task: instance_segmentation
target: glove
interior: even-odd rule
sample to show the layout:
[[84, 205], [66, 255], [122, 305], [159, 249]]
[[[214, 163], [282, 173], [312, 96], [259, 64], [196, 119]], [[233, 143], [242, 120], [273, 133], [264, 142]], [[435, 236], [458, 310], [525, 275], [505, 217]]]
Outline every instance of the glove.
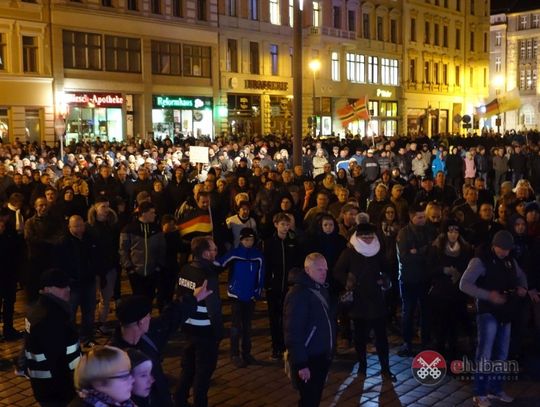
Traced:
[[453, 284], [456, 284], [459, 280], [461, 277], [461, 273], [454, 267], [444, 267], [443, 272], [445, 275], [449, 276]]

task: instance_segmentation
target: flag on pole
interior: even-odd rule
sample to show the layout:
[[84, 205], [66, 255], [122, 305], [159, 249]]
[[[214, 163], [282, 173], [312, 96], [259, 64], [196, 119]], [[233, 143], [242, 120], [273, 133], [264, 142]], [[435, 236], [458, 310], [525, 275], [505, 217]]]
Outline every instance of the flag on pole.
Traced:
[[342, 123], [342, 126], [347, 126], [351, 122], [355, 120], [369, 120], [370, 116], [368, 106], [368, 100], [367, 96], [363, 96], [356, 101], [352, 104], [349, 104], [337, 110], [337, 114]]
[[342, 126], [346, 126], [355, 119], [355, 113], [352, 105], [347, 105], [337, 110], [337, 114], [342, 123]]

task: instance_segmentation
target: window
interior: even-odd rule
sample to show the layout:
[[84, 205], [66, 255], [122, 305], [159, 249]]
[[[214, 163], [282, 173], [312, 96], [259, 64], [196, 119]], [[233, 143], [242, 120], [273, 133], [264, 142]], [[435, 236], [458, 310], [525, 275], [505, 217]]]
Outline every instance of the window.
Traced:
[[525, 59], [526, 53], [526, 42], [525, 40], [521, 40], [519, 41], [520, 55], [520, 59]]
[[348, 10], [348, 30], [351, 31], [355, 32], [356, 30], [356, 12], [353, 10]]
[[152, 57], [152, 74], [175, 75], [181, 75], [182, 71], [181, 66], [181, 44], [177, 43], [172, 43], [157, 41], [151, 41]]
[[391, 19], [390, 22], [390, 42], [396, 44], [397, 42], [397, 20], [393, 19]]
[[434, 63], [433, 66], [433, 71], [434, 83], [436, 84], [440, 84], [439, 69], [439, 63]]
[[532, 21], [532, 28], [540, 28], [540, 15], [534, 15]]
[[37, 38], [32, 36], [24, 36], [23, 34], [22, 38], [23, 60], [23, 72], [28, 73], [36, 73], [38, 70], [38, 53]]
[[456, 11], [459, 11], [457, 12], [461, 11], [461, 0], [456, 0]]
[[434, 24], [434, 44], [435, 46], [439, 46], [440, 45], [439, 40], [439, 24]]
[[502, 68], [502, 59], [499, 55], [498, 57], [495, 57], [495, 72], [497, 73], [501, 72]]
[[430, 69], [430, 63], [428, 62], [424, 62], [424, 83], [428, 84], [431, 82]]
[[270, 21], [270, 23], [276, 25], [280, 25], [280, 9], [279, 0], [269, 0]]
[[370, 17], [368, 13], [363, 13], [363, 38], [369, 39], [371, 38], [370, 33]]
[[294, 6], [295, 0], [289, 0], [289, 26], [292, 27], [294, 26]]
[[379, 115], [379, 111], [378, 107], [379, 103], [378, 101], [370, 101], [372, 100], [368, 101], [368, 109], [371, 117], [372, 116], [377, 116]]
[[470, 13], [471, 15], [475, 15], [475, 0], [470, 0]]
[[259, 20], [258, 0], [249, 0], [249, 15], [251, 20], [255, 21]]
[[102, 0], [101, 3], [103, 7], [112, 7], [112, 1], [110, 0]]
[[339, 53], [335, 51], [331, 53], [331, 76], [333, 81], [340, 81], [340, 66]]
[[260, 72], [259, 59], [259, 43], [257, 42], [250, 42], [250, 73], [255, 74], [259, 74]]
[[134, 38], [111, 36], [105, 35], [105, 70], [119, 72], [131, 72], [136, 73], [141, 72], [141, 44], [139, 39]]
[[519, 28], [523, 30], [526, 29], [527, 29], [528, 23], [528, 16], [526, 15], [524, 15], [520, 17], [520, 21]]
[[475, 51], [475, 34], [472, 30], [470, 33], [470, 51], [473, 52]]
[[459, 87], [460, 86], [461, 86], [460, 68], [461, 67], [457, 66], [455, 68], [455, 85]]
[[211, 48], [202, 46], [188, 45], [184, 44], [182, 48], [183, 50], [183, 62], [182, 69], [184, 76], [198, 76], [207, 78], [211, 77]]
[[271, 74], [274, 75], [278, 75], [279, 73], [278, 60], [278, 45], [274, 44], [270, 44], [270, 54], [271, 70]]
[[487, 33], [483, 33], [483, 52], [487, 52], [488, 42], [488, 35]]
[[409, 62], [409, 79], [411, 83], [415, 83], [417, 82], [416, 71], [416, 61], [415, 59], [411, 59]]
[[102, 57], [101, 53], [102, 47], [102, 36], [98, 34], [68, 31], [63, 31], [63, 52], [64, 68], [77, 69], [102, 70]]
[[443, 26], [443, 42], [442, 46], [446, 48], [448, 48], [448, 26]]
[[519, 84], [520, 90], [524, 90], [525, 88], [525, 69], [521, 69], [520, 72], [520, 86]]
[[533, 106], [529, 105], [526, 105], [521, 108], [520, 112], [522, 117], [521, 122], [526, 126], [532, 126], [536, 125], [535, 120], [535, 110]]
[[207, 0], [197, 0], [197, 19], [201, 21], [206, 21], [207, 19]]
[[357, 83], [365, 83], [365, 56], [360, 54], [348, 53], [346, 54], [347, 74], [347, 80]]
[[415, 18], [411, 18], [410, 29], [410, 40], [414, 42], [416, 42], [416, 20]]
[[238, 41], [235, 39], [227, 39], [227, 54], [226, 58], [227, 70], [229, 72], [238, 72]]
[[533, 42], [533, 58], [536, 58], [538, 54], [537, 52], [538, 48], [538, 40], [534, 39]]
[[6, 48], [7, 44], [6, 43], [6, 34], [4, 33], [0, 33], [0, 70], [2, 70], [2, 71], [6, 69], [6, 60], [5, 62]]
[[528, 40], [527, 41], [527, 59], [532, 59], [533, 55], [533, 41], [534, 40], [530, 39]]
[[228, 15], [234, 17], [236, 17], [237, 13], [237, 4], [236, 0], [228, 0]]
[[161, 0], [151, 0], [151, 10], [153, 14], [161, 14]]
[[381, 83], [384, 85], [398, 85], [398, 62], [396, 59], [392, 59], [382, 58], [381, 61]]
[[339, 6], [333, 6], [332, 9], [333, 23], [333, 27], [337, 29], [341, 29], [341, 7]]
[[138, 0], [127, 0], [127, 9], [131, 11], [138, 11]]
[[377, 40], [380, 41], [384, 41], [384, 21], [382, 16], [377, 16]]
[[455, 48], [456, 50], [460, 50], [461, 48], [461, 31], [460, 29], [456, 29], [455, 42]]
[[368, 73], [367, 75], [368, 83], [378, 83], [378, 69], [379, 61], [378, 57], [374, 57], [370, 56], [368, 58]]
[[183, 13], [182, 0], [172, 0], [172, 13], [174, 17], [183, 17]]
[[426, 21], [425, 23], [424, 34], [424, 43], [426, 44], [430, 44], [430, 23]]
[[501, 32], [497, 32], [495, 36], [495, 46], [501, 46], [502, 42], [502, 34]]
[[381, 101], [380, 104], [380, 116], [392, 117], [396, 117], [397, 115], [397, 102], [391, 102]]
[[442, 74], [442, 82], [444, 85], [448, 85], [448, 64], [443, 64], [442, 69], [443, 67]]
[[312, 3], [313, 7], [313, 22], [312, 22], [314, 27], [319, 27], [321, 23], [321, 4], [319, 1], [315, 1]]

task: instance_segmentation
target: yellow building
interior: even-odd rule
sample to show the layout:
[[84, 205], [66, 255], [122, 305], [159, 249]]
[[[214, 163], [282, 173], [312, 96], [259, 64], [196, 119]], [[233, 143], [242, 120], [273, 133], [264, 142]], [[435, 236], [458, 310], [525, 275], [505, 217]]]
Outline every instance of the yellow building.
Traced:
[[403, 82], [405, 127], [402, 132], [421, 133], [430, 135], [440, 132], [463, 133], [468, 129], [463, 127], [462, 116], [471, 116], [471, 130], [477, 129], [484, 124], [476, 119], [475, 108], [483, 104], [488, 95], [489, 75], [489, 0], [410, 0], [403, 3], [404, 57]]

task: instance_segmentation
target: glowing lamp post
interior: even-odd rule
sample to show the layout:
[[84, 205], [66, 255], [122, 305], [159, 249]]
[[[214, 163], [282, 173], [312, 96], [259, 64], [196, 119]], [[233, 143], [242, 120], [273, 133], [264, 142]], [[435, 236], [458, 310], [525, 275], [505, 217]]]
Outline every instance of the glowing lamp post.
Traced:
[[313, 74], [312, 85], [312, 90], [313, 108], [312, 112], [313, 116], [312, 121], [312, 136], [315, 138], [317, 135], [317, 122], [316, 99], [316, 76], [321, 67], [320, 59], [314, 59], [309, 62], [309, 67]]

